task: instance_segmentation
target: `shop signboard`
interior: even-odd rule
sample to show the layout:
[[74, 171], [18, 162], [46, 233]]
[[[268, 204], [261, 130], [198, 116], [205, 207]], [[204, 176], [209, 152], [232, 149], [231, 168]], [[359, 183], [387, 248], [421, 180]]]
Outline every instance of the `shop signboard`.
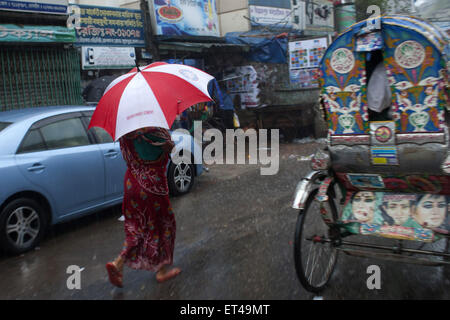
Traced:
[[75, 28], [77, 38], [76, 45], [121, 46], [130, 47], [145, 47], [144, 24], [142, 14], [140, 10], [124, 9], [120, 8], [100, 7], [83, 5], [79, 5], [80, 19], [80, 26]]
[[319, 63], [328, 46], [327, 37], [314, 39], [297, 41], [293, 42], [289, 42], [289, 63], [291, 84], [297, 84], [301, 87], [306, 88], [311, 88], [318, 87], [318, 69]]
[[220, 37], [220, 32], [216, 4], [216, 0], [149, 0], [149, 5], [154, 15], [155, 31], [156, 35], [173, 36], [211, 36]]
[[288, 9], [271, 7], [261, 6], [256, 6], [250, 5], [249, 8], [251, 23], [252, 26], [270, 26], [276, 28], [292, 28], [292, 18], [291, 16], [292, 10]]
[[75, 42], [75, 31], [64, 27], [50, 26], [40, 26], [22, 25], [4, 24], [0, 26], [0, 42], [23, 42], [38, 43], [61, 42], [66, 42], [71, 43]]
[[0, 0], [0, 10], [16, 11], [23, 12], [29, 12], [51, 14], [67, 14], [68, 0], [39, 0], [29, 1], [7, 0]]
[[136, 56], [134, 47], [111, 47], [89, 46], [84, 46], [81, 48], [82, 70], [103, 69], [129, 69], [133, 68], [136, 64], [135, 60]]

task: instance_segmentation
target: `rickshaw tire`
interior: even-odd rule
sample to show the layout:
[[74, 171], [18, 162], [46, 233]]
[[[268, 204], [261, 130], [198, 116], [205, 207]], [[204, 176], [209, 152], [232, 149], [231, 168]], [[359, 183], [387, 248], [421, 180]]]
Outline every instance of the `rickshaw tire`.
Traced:
[[[333, 274], [339, 255], [339, 251], [336, 252], [336, 257], [330, 273], [327, 280], [321, 285], [317, 287], [310, 284], [306, 278], [301, 259], [301, 234], [304, 221], [305, 218], [308, 213], [308, 210], [312, 203], [319, 189], [314, 189], [309, 195], [305, 204], [304, 209], [301, 209], [299, 213], [296, 225], [295, 237], [294, 242], [294, 255], [295, 267], [298, 279], [302, 285], [307, 291], [318, 294], [322, 292], [326, 287]], [[335, 204], [333, 210], [337, 210]], [[333, 199], [329, 193], [328, 196]], [[337, 214], [335, 211], [335, 219]], [[318, 211], [316, 214], [320, 214]]]

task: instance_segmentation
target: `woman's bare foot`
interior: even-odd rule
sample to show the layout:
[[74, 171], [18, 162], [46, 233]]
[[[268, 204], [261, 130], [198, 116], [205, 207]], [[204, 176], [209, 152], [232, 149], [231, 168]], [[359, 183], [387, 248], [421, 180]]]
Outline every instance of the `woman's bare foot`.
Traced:
[[107, 273], [108, 271], [109, 280], [113, 285], [118, 287], [121, 288], [123, 287], [123, 278], [122, 274], [118, 269], [113, 262], [110, 262], [106, 264]]
[[124, 263], [123, 258], [119, 256], [117, 259], [112, 262], [110, 262], [106, 264], [106, 268], [108, 272], [110, 282], [114, 285], [120, 288], [124, 287], [123, 286], [123, 267]]
[[123, 273], [124, 262], [124, 258], [123, 260], [122, 256], [118, 256], [113, 262], [113, 263], [120, 272]]
[[179, 268], [173, 268], [169, 270], [168, 271], [166, 267], [162, 267], [157, 273], [156, 276], [156, 280], [160, 283], [164, 282], [168, 280], [177, 276], [181, 271], [181, 269]]

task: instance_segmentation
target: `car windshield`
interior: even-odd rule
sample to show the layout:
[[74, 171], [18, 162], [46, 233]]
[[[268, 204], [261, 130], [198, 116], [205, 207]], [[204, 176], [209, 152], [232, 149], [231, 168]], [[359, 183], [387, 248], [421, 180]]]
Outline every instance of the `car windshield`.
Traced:
[[9, 122], [0, 122], [0, 132], [12, 123]]

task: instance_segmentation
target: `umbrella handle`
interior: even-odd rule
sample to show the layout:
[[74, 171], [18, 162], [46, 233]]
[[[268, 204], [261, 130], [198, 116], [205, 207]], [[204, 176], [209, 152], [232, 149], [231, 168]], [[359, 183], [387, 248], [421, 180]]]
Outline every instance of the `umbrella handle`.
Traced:
[[139, 68], [139, 66], [137, 60], [138, 59], [135, 59], [136, 69], [137, 67], [137, 72], [141, 72]]

